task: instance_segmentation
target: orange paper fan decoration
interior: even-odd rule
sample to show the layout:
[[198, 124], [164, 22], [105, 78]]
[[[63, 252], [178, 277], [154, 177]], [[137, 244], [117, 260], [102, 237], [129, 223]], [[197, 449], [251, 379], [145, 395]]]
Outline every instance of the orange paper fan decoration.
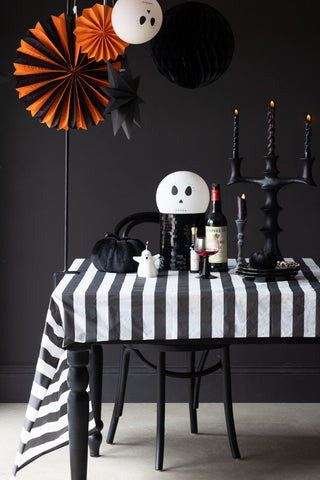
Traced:
[[[18, 95], [24, 102], [31, 114], [49, 127], [66, 130], [70, 128], [85, 129], [91, 125], [96, 125], [99, 121], [104, 120], [103, 113], [108, 103], [108, 99], [100, 87], [109, 87], [107, 67], [105, 63], [88, 59], [87, 55], [81, 52], [73, 34], [75, 23], [74, 16], [66, 16], [64, 13], [58, 17], [53, 16], [44, 24], [37, 23], [35, 28], [29, 30], [25, 39], [21, 40], [21, 45], [18, 49], [19, 57], [14, 64]], [[120, 61], [113, 65], [118, 69], [120, 68]]]
[[76, 43], [81, 46], [81, 51], [87, 53], [89, 58], [93, 58], [97, 61], [103, 60], [105, 63], [109, 60], [115, 60], [118, 56], [123, 54], [125, 49], [129, 44], [118, 37], [113, 28], [111, 20], [112, 8], [106, 5], [106, 6], [97, 3], [91, 8], [84, 9], [82, 15], [77, 18], [76, 22], [77, 26], [74, 32], [76, 36]]

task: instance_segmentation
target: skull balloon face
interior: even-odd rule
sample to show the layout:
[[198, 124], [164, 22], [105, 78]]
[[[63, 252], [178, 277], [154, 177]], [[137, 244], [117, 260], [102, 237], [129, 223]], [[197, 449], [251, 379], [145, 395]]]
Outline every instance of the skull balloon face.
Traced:
[[114, 30], [120, 39], [132, 44], [140, 44], [150, 40], [159, 32], [163, 18], [162, 10], [159, 4], [156, 0], [117, 0], [113, 10], [111, 19]]
[[208, 187], [205, 181], [198, 175], [192, 172], [186, 171], [179, 171], [170, 174], [161, 181], [157, 189], [156, 196], [156, 200], [158, 208], [161, 213], [180, 214], [185, 214], [204, 213], [208, 207], [210, 196]]

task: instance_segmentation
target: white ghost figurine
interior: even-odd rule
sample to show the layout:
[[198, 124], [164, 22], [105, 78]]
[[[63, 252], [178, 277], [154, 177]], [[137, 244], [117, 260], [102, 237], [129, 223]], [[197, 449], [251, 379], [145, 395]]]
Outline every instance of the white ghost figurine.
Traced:
[[142, 251], [141, 256], [133, 256], [134, 260], [139, 263], [137, 273], [138, 277], [142, 277], [146, 278], [151, 277], [157, 277], [158, 273], [158, 270], [155, 264], [156, 261], [160, 258], [160, 254], [152, 255], [148, 247], [148, 242], [146, 242], [146, 249]]

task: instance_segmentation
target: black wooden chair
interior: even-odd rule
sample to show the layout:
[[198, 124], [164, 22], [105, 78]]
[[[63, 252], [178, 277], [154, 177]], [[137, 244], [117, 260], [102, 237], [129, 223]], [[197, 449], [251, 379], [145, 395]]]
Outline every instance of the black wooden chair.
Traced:
[[[233, 415], [229, 345], [213, 345], [195, 341], [193, 344], [170, 345], [166, 343], [154, 345], [125, 345], [121, 347], [121, 355], [120, 372], [114, 408], [107, 436], [107, 443], [113, 443], [119, 419], [123, 411], [130, 356], [132, 352], [151, 368], [155, 370], [157, 375], [157, 425], [155, 470], [163, 470], [165, 427], [165, 392], [166, 376], [189, 379], [189, 412], [191, 433], [198, 433], [197, 410], [199, 403], [200, 382], [202, 377], [220, 369], [222, 370], [223, 378], [224, 406], [229, 442], [233, 458], [241, 458], [237, 442]], [[128, 236], [132, 228], [139, 224], [147, 222], [160, 223], [160, 214], [155, 212], [145, 212], [131, 215], [125, 218], [116, 225], [114, 231], [117, 235]], [[188, 371], [178, 372], [166, 369], [166, 355], [168, 351], [181, 352], [187, 352], [188, 360]], [[213, 365], [205, 368], [206, 361], [210, 350], [219, 350], [221, 359]], [[157, 360], [156, 365], [147, 359], [144, 353], [145, 348], [154, 349], [157, 353]], [[196, 367], [196, 351], [201, 351], [199, 362]]]

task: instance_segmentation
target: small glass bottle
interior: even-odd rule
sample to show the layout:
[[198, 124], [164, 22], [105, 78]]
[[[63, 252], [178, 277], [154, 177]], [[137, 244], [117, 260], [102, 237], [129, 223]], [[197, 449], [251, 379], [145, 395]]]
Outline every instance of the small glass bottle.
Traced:
[[195, 252], [195, 244], [197, 233], [197, 227], [193, 226], [192, 228], [191, 226], [191, 233], [192, 239], [190, 249], [190, 272], [193, 273], [198, 273], [200, 268], [200, 259], [199, 255]]

